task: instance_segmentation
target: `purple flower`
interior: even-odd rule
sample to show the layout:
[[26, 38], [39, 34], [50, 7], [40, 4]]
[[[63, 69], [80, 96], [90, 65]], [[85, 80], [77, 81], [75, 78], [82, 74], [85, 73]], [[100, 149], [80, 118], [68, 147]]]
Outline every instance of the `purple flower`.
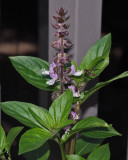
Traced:
[[77, 113], [73, 111], [71, 111], [70, 114], [72, 116], [72, 120], [78, 120], [79, 119], [79, 115], [75, 114]]
[[53, 85], [55, 82], [59, 77], [57, 71], [58, 64], [57, 66], [57, 64], [53, 62], [53, 63], [50, 64], [49, 71], [45, 70], [44, 68], [41, 70], [43, 75], [49, 75], [52, 79], [46, 82], [46, 84], [51, 85]]
[[81, 76], [83, 73], [83, 71], [81, 70], [76, 71], [76, 67], [73, 65], [71, 65], [71, 74], [75, 76]]
[[55, 34], [55, 36], [60, 38], [61, 37], [62, 38], [69, 35], [69, 32], [67, 31], [57, 31]]
[[[57, 39], [59, 40], [55, 40], [52, 45], [52, 47], [57, 49], [61, 49], [61, 39]], [[68, 39], [63, 39], [63, 45], [65, 49], [68, 48], [69, 48], [73, 45], [72, 44]]]
[[56, 80], [58, 79], [58, 76], [56, 72], [55, 74], [55, 69], [57, 66], [57, 64], [53, 62], [50, 64], [49, 70], [51, 71], [49, 73], [50, 77]]
[[73, 74], [74, 76], [74, 74], [76, 70], [76, 69], [75, 65], [71, 65], [71, 74]]
[[66, 15], [68, 11], [66, 11], [61, 7], [60, 9], [56, 10], [56, 13], [60, 16], [62, 17]]
[[64, 29], [68, 29], [70, 26], [70, 24], [64, 24], [62, 25]]
[[73, 45], [68, 39], [64, 39], [63, 42], [64, 47], [65, 49], [69, 48]]
[[54, 79], [54, 78], [46, 82], [46, 84], [51, 85], [53, 85], [55, 83], [56, 79]]
[[61, 27], [60, 24], [52, 24], [52, 27], [55, 29], [59, 29]]
[[80, 93], [79, 92], [75, 92], [75, 86], [72, 85], [67, 87], [72, 90], [73, 94], [73, 97], [79, 97], [80, 95]]
[[64, 31], [64, 29], [68, 29], [70, 26], [70, 24], [62, 24], [58, 23], [60, 24], [55, 23], [57, 24], [52, 24], [52, 27], [55, 29], [59, 29], [59, 31], [62, 30], [60, 31]]
[[64, 127], [65, 133], [68, 134], [69, 134], [70, 128], [71, 130], [71, 125]]
[[72, 85], [67, 87], [69, 88], [67, 89], [71, 89], [74, 95], [75, 91], [75, 86]]

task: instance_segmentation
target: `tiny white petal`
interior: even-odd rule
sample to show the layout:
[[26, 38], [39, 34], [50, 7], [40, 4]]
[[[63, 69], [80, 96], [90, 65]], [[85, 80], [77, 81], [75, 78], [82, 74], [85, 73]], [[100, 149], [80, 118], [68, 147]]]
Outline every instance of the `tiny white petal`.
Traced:
[[83, 72], [84, 71], [80, 71], [80, 70], [76, 72], [72, 75], [77, 76], [81, 76]]
[[66, 130], [65, 133], [65, 134], [69, 134], [70, 130]]
[[80, 93], [79, 92], [75, 92], [74, 94], [73, 92], [73, 97], [80, 97]]
[[80, 119], [79, 114], [76, 114], [75, 120], [76, 120]]
[[52, 79], [48, 81], [47, 80], [46, 84], [51, 85], [53, 85], [55, 83], [55, 79]]
[[45, 69], [42, 69], [42, 74], [47, 75], [49, 75], [49, 71]]

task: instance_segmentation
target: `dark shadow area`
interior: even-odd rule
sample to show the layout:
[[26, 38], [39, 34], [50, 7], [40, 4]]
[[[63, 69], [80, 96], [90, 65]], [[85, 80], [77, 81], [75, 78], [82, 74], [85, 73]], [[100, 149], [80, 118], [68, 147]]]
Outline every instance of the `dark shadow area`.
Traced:
[[[46, 60], [48, 59], [48, 0], [42, 1], [43, 0], [33, 1], [24, 1], [26, 0], [12, 2], [7, 0], [0, 0], [0, 74], [1, 96], [1, 101], [19, 101], [33, 103], [47, 108], [46, 104], [50, 103], [51, 104], [48, 100], [48, 96], [46, 91], [41, 91], [26, 82], [13, 67], [8, 57], [11, 56], [25, 55], [26, 56], [34, 56], [39, 57]], [[7, 115], [2, 112], [2, 125], [7, 134], [12, 127], [19, 126], [23, 126], [23, 125], [16, 120]], [[12, 146], [11, 150], [12, 160], [25, 160], [24, 156], [18, 156], [18, 152], [19, 138], [28, 128], [24, 125], [25, 129], [23, 131], [16, 139]], [[50, 148], [51, 152], [49, 160], [54, 160], [52, 159], [60, 160], [60, 150], [58, 145], [54, 142], [50, 142]], [[50, 93], [49, 96], [50, 98]], [[57, 159], [56, 157], [57, 154]]]
[[[126, 160], [127, 142], [127, 135], [128, 125], [127, 127], [128, 118], [127, 113], [128, 115], [128, 103], [127, 99], [128, 91], [128, 78], [124, 78], [116, 81], [100, 90], [99, 93], [99, 117], [104, 119], [108, 123], [113, 125], [116, 130], [122, 134], [122, 137], [112, 137], [105, 141], [106, 142], [110, 143], [111, 155], [111, 159], [114, 160]], [[126, 36], [128, 31], [127, 28], [128, 28], [128, 24], [126, 23], [127, 19], [127, 6], [125, 0], [123, 3], [120, 1], [116, 2], [108, 0], [103, 0], [103, 5], [102, 26], [102, 31], [103, 35], [110, 32], [112, 33], [112, 46], [110, 56], [110, 63], [108, 67], [104, 70], [100, 77], [100, 81], [104, 81], [108, 80], [117, 75], [120, 74], [125, 71], [128, 70], [128, 55], [127, 36]]]
[[[38, 104], [38, 90], [34, 87], [26, 82], [16, 71], [11, 64], [11, 63], [8, 57], [11, 56], [23, 55], [28, 56], [38, 56], [38, 5], [37, 1], [14, 1], [14, 2], [6, 0], [1, 0], [0, 7], [0, 73], [1, 95], [1, 101], [12, 101], [12, 100], [28, 102], [36, 104]], [[2, 125], [5, 130], [6, 134], [12, 127], [19, 126], [24, 126], [14, 119], [9, 116], [8, 116], [2, 112]], [[13, 144], [11, 150], [12, 160], [24, 160], [23, 156], [18, 156], [18, 144], [19, 138], [21, 134], [16, 138], [16, 139]], [[24, 131], [28, 128], [26, 127], [25, 127]]]

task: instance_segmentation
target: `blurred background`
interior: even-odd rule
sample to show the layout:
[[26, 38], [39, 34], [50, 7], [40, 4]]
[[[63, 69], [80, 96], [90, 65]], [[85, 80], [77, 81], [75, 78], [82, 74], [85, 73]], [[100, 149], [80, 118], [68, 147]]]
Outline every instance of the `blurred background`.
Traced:
[[[27, 83], [15, 70], [12, 66], [8, 58], [9, 56], [24, 55], [40, 57], [48, 61], [48, 5], [49, 7], [48, 0], [28, 1], [23, 0], [14, 2], [7, 0], [0, 0], [0, 75], [1, 97], [1, 101], [7, 101], [12, 100], [29, 102], [35, 104], [40, 105], [40, 94], [39, 90], [32, 86]], [[123, 136], [119, 137], [110, 138], [104, 142], [110, 142], [111, 154], [111, 160], [127, 160], [127, 132], [128, 128], [127, 124], [128, 120], [128, 103], [127, 99], [128, 93], [128, 80], [126, 77], [125, 79], [119, 80], [115, 82], [110, 85], [105, 87], [99, 91], [98, 98], [98, 117], [102, 118], [106, 121], [114, 126]], [[117, 1], [103, 0], [102, 7], [102, 12], [101, 37], [108, 33], [112, 32], [112, 47], [110, 55], [110, 64], [103, 72], [99, 78], [99, 81], [104, 81], [109, 79], [123, 72], [124, 71], [128, 70], [128, 48], [127, 41], [128, 23], [127, 23], [128, 14], [126, 2]], [[2, 112], [1, 116], [2, 118], [2, 124], [6, 132], [7, 133], [10, 128], [14, 126], [20, 125], [18, 122], [6, 115]], [[18, 143], [16, 140], [12, 148], [12, 153], [17, 153], [18, 147]], [[24, 160], [23, 156], [17, 156], [17, 154], [12, 154], [12, 160]], [[43, 46], [46, 46], [43, 49], [43, 53], [40, 52]], [[41, 2], [42, 4], [41, 9], [40, 6]], [[50, 156], [53, 157], [54, 155]]]

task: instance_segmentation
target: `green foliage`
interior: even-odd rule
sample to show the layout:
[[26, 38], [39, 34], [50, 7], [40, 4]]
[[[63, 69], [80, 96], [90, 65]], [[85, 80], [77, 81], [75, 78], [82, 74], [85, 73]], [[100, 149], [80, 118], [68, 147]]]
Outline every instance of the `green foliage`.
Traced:
[[6, 137], [5, 132], [1, 125], [0, 126], [0, 155], [2, 153], [4, 148], [5, 148], [6, 142]]
[[121, 134], [120, 134], [110, 125], [107, 127], [94, 127], [87, 129], [84, 130], [80, 133], [83, 135], [90, 138], [105, 138], [115, 136], [121, 136]]
[[53, 119], [47, 110], [46, 111], [44, 110], [40, 107], [36, 106], [37, 107], [29, 106], [29, 110], [33, 116], [41, 125], [50, 130], [51, 130], [53, 125], [54, 125], [54, 123]]
[[[119, 136], [120, 134], [116, 131], [104, 121], [103, 120], [96, 117], [89, 117], [87, 118], [86, 118], [80, 121], [70, 130], [69, 134], [64, 134], [61, 139], [62, 143], [66, 142], [72, 135], [78, 132], [80, 132], [84, 135], [89, 137], [90, 138], [103, 138], [113, 136]], [[92, 132], [90, 132], [90, 136], [88, 133], [91, 129]], [[100, 131], [99, 133], [99, 129], [100, 127]]]
[[49, 112], [45, 109], [37, 106], [33, 104], [29, 103], [14, 101], [4, 102], [0, 103], [0, 105], [3, 111], [7, 114], [11, 116], [29, 127], [34, 128], [46, 128], [53, 132], [57, 132], [58, 131], [62, 128], [70, 124], [74, 123], [74, 121], [68, 119], [68, 117], [72, 107], [72, 102], [73, 98], [72, 91], [70, 90], [68, 90], [53, 102], [49, 110]]
[[24, 127], [16, 127], [12, 128], [8, 133], [7, 138], [6, 142], [7, 140], [7, 146], [6, 144], [5, 148], [8, 153], [10, 153], [11, 146], [13, 142], [17, 136], [21, 131], [23, 128]]
[[128, 77], [128, 71], [125, 72], [107, 81], [98, 83], [92, 88], [90, 90], [83, 92], [80, 98], [83, 99], [81, 104], [86, 100], [88, 100], [86, 99], [90, 97], [90, 96], [101, 88], [107, 85], [116, 80], [123, 78]]
[[95, 76], [92, 76], [88, 75], [88, 80], [91, 79], [92, 79], [98, 76], [106, 67], [109, 63], [109, 54], [111, 46], [111, 34], [109, 34], [105, 36], [95, 43], [88, 51], [82, 61], [80, 65], [80, 68], [83, 69], [91, 70], [92, 72]]
[[9, 158], [9, 160], [11, 160], [11, 156], [10, 152], [11, 146], [13, 142], [16, 137], [21, 131], [23, 128], [24, 127], [15, 127], [11, 129], [8, 133], [7, 137], [6, 138], [5, 132], [1, 125], [0, 126], [0, 158], [2, 158], [5, 153], [8, 154]]
[[49, 70], [49, 63], [41, 59], [36, 57], [24, 56], [13, 56], [15, 57], [10, 57], [11, 62], [14, 67], [27, 82], [40, 89], [51, 91], [55, 91], [59, 89], [55, 86], [50, 86], [46, 84], [47, 80], [49, 80], [49, 77], [45, 76], [43, 76], [41, 70], [44, 69]]
[[92, 152], [90, 154], [87, 159], [88, 160], [110, 160], [110, 155], [109, 146], [110, 145], [106, 144], [104, 145], [103, 145], [99, 147]]
[[47, 160], [50, 154], [49, 144], [46, 142], [46, 143], [42, 145], [42, 146], [37, 149], [30, 152], [24, 153], [24, 157], [28, 160]]
[[37, 122], [30, 112], [28, 108], [30, 107], [28, 106], [32, 106], [32, 107], [36, 105], [28, 103], [13, 101], [7, 101], [9, 102], [4, 102], [0, 103], [0, 106], [3, 111], [7, 114], [16, 119], [20, 122], [24, 124], [29, 127], [33, 128], [38, 127], [42, 127], [40, 123]]
[[69, 90], [67, 91], [56, 99], [52, 104], [49, 110], [49, 112], [52, 117], [54, 121], [54, 128], [55, 128], [59, 129], [64, 127], [74, 122], [75, 121], [68, 120], [68, 117], [70, 113], [72, 107], [73, 95], [71, 90]]
[[47, 129], [41, 128], [32, 128], [34, 129], [30, 129], [24, 133], [21, 137], [19, 144], [19, 154], [22, 154], [36, 149], [40, 147], [49, 139], [53, 137], [53, 133], [52, 135]]
[[[81, 93], [80, 97], [73, 97], [72, 90], [68, 90], [56, 99], [52, 104], [49, 109], [49, 111], [45, 109], [30, 103], [20, 102], [15, 101], [5, 102], [0, 103], [0, 106], [5, 113], [9, 115], [18, 120], [18, 121], [31, 128], [22, 135], [19, 144], [19, 154], [23, 154], [29, 160], [47, 160], [50, 153], [49, 146], [47, 141], [51, 139], [56, 141], [60, 146], [62, 154], [62, 159], [65, 160], [65, 154], [63, 150], [63, 144], [71, 137], [78, 132], [82, 135], [77, 139], [75, 149], [75, 155], [67, 155], [67, 160], [86, 160], [80, 156], [90, 153], [87, 160], [110, 160], [110, 153], [108, 144], [99, 146], [105, 138], [113, 136], [121, 136], [112, 126], [113, 125], [108, 125], [105, 121], [96, 117], [89, 117], [84, 119], [80, 121], [74, 121], [69, 118], [70, 113], [72, 108], [72, 103], [79, 102], [80, 105], [95, 92], [101, 88], [114, 81], [118, 79], [123, 78], [128, 76], [128, 71], [127, 71], [105, 82], [98, 83], [92, 88]], [[70, 70], [71, 64], [75, 65], [76, 71], [81, 70], [85, 73], [80, 76], [76, 76], [68, 72], [70, 78], [75, 81], [73, 85], [75, 86], [76, 91], [82, 89], [86, 82], [97, 77], [105, 68], [109, 63], [109, 54], [111, 46], [111, 34], [108, 34], [95, 43], [88, 51], [81, 63], [79, 68], [73, 60], [71, 63], [69, 63], [64, 67]], [[27, 82], [40, 89], [51, 91], [59, 91], [60, 86], [58, 82], [53, 85], [46, 84], [47, 81], [51, 79], [49, 75], [42, 75], [42, 69], [49, 71], [49, 63], [45, 61], [35, 57], [23, 56], [18, 56], [14, 57], [10, 57], [11, 62], [14, 67]], [[0, 155], [3, 154], [3, 149], [6, 149], [10, 157], [10, 148], [15, 138], [20, 132], [22, 129], [22, 127], [16, 127], [11, 129], [6, 139], [5, 133], [1, 125], [0, 127]], [[62, 129], [68, 125], [72, 125], [70, 131], [63, 134]]]
[[91, 152], [96, 148], [102, 143], [104, 139], [98, 138], [89, 138], [84, 136], [80, 136], [76, 141], [75, 148], [75, 154], [81, 156], [82, 156], [90, 152]]
[[87, 160], [85, 159], [84, 158], [77, 155], [67, 155], [67, 160]]

